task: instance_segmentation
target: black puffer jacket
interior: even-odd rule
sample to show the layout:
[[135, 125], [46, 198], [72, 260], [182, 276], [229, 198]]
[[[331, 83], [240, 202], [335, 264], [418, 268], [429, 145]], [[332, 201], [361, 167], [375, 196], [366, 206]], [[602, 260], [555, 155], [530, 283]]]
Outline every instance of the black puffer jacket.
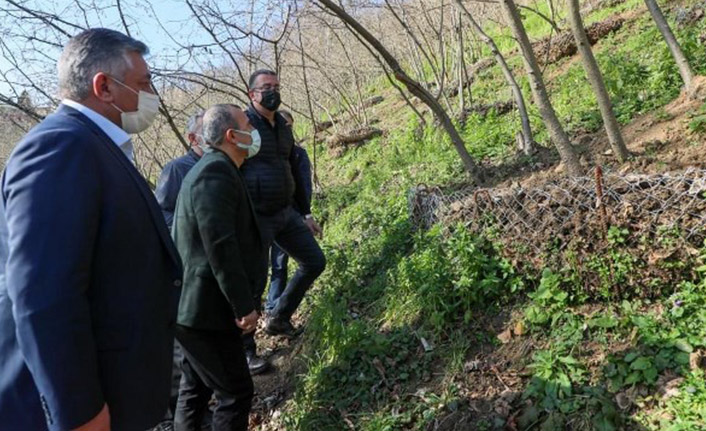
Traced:
[[296, 202], [304, 215], [310, 213], [310, 206], [303, 185], [297, 184], [301, 175], [297, 175], [298, 163], [293, 163], [294, 155], [292, 151], [294, 140], [292, 132], [281, 115], [276, 114], [274, 127], [251, 106], [246, 111], [252, 126], [258, 130], [262, 141], [260, 150], [256, 156], [245, 160], [241, 169], [257, 213], [264, 215], [271, 215]]

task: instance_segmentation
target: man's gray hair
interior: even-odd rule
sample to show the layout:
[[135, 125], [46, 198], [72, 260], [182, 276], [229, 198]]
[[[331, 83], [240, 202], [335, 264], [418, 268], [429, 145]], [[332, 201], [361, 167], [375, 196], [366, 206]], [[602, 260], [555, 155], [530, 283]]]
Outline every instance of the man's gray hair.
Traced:
[[84, 100], [91, 94], [94, 76], [100, 71], [123, 80], [127, 69], [131, 64], [127, 53], [134, 52], [144, 56], [149, 52], [148, 47], [143, 43], [117, 31], [103, 28], [96, 28], [87, 30], [71, 38], [64, 48], [58, 62], [59, 93], [60, 97], [78, 101]]
[[209, 108], [203, 115], [203, 120], [202, 133], [207, 144], [213, 147], [218, 147], [222, 145], [225, 133], [228, 129], [237, 128], [236, 121], [233, 111], [235, 109], [240, 109], [237, 105], [231, 104], [218, 104]]
[[198, 133], [202, 128], [202, 122], [200, 125], [200, 120], [202, 120], [204, 113], [203, 111], [199, 111], [188, 118], [187, 123], [186, 130], [186, 134], [193, 133]]

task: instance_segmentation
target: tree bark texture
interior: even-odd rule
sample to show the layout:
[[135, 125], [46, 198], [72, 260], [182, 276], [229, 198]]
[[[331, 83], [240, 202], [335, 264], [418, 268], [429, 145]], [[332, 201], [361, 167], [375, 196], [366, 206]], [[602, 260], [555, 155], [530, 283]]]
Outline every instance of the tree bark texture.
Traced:
[[524, 63], [529, 79], [530, 85], [535, 103], [538, 107], [552, 140], [558, 151], [561, 159], [565, 165], [569, 174], [575, 176], [583, 175], [577, 155], [571, 145], [568, 137], [560, 123], [551, 103], [534, 53], [517, 8], [513, 0], [501, 0], [504, 11], [509, 21], [512, 31], [520, 46]]
[[612, 149], [619, 161], [623, 162], [629, 157], [629, 153], [626, 147], [616, 118], [613, 109], [611, 100], [604, 83], [602, 75], [592, 51], [591, 47], [582, 22], [578, 0], [567, 0], [567, 5], [569, 13], [569, 20], [578, 51], [581, 57], [586, 75], [591, 86], [596, 96], [606, 132]]
[[534, 142], [528, 113], [526, 107], [524, 97], [518, 84], [509, 66], [492, 38], [488, 36], [463, 4], [461, 0], [455, 0], [459, 9], [466, 17], [479, 38], [488, 46], [501, 69], [504, 77], [511, 89], [521, 118], [523, 144], [522, 148], [525, 154], [532, 154]]
[[660, 32], [664, 38], [673, 57], [678, 67], [681, 76], [687, 90], [691, 88], [691, 84], [693, 79], [693, 72], [689, 63], [664, 16], [656, 1], [657, 0], [644, 0], [647, 7]]

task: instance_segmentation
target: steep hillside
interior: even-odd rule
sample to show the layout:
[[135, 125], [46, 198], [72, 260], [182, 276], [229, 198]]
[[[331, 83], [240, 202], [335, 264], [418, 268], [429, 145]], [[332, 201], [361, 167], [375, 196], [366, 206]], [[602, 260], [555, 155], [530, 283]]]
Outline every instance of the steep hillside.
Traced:
[[[327, 271], [310, 294], [298, 321], [307, 328], [303, 336], [289, 347], [271, 339], [277, 372], [257, 378], [258, 402], [253, 421], [261, 430], [590, 430], [701, 430], [706, 422], [706, 387], [703, 370], [706, 347], [706, 280], [703, 276], [706, 248], [696, 248], [689, 262], [668, 262], [679, 276], [668, 281], [659, 294], [649, 294], [646, 284], [632, 285], [630, 271], [642, 271], [623, 245], [632, 241], [630, 230], [614, 225], [592, 258], [570, 265], [530, 267], [510, 258], [493, 236], [472, 234], [460, 220], [459, 225], [438, 224], [424, 230], [412, 222], [408, 205], [412, 190], [421, 184], [453, 190], [462, 188], [466, 177], [450, 145], [434, 124], [422, 128], [394, 92], [382, 82], [369, 93], [386, 98], [372, 110], [383, 135], [332, 156], [321, 143], [317, 152], [317, 172], [321, 187], [316, 197], [316, 213], [325, 222], [325, 250], [329, 262]], [[603, 3], [587, 17], [589, 23], [617, 17], [625, 21], [621, 28], [594, 45], [633, 159], [619, 166], [611, 156], [593, 97], [577, 57], [565, 58], [546, 67], [553, 103], [581, 153], [586, 170], [598, 164], [615, 174], [668, 172], [706, 166], [706, 107], [703, 90], [695, 100], [680, 94], [679, 76], [641, 1]], [[470, 151], [487, 168], [495, 191], [507, 186], [529, 189], [565, 175], [536, 113], [533, 122], [541, 148], [533, 157], [514, 154], [514, 134], [520, 126], [515, 114], [492, 111], [468, 115], [462, 128]], [[706, 73], [705, 28], [702, 3], [685, 1], [669, 3], [668, 14], [698, 74]], [[495, 65], [480, 73], [474, 83], [478, 105], [507, 100], [509, 96]], [[586, 274], [605, 274], [606, 286], [590, 286]], [[520, 76], [520, 60], [515, 54], [510, 61]], [[670, 241], [670, 233], [658, 233], [654, 241]], [[535, 40], [550, 30], [538, 24]], [[694, 198], [706, 199], [702, 190]]]

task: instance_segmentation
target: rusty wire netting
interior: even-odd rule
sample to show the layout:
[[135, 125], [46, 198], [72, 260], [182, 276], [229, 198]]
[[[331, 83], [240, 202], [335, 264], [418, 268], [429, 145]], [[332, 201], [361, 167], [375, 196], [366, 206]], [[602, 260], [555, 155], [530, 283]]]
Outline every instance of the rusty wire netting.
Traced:
[[632, 238], [640, 238], [643, 244], [657, 237], [677, 238], [684, 246], [699, 247], [703, 244], [706, 218], [706, 169], [690, 169], [681, 172], [649, 175], [627, 174], [601, 174], [598, 168], [595, 177], [564, 178], [530, 188], [481, 189], [467, 188], [446, 191], [435, 187], [419, 186], [411, 191], [409, 197], [410, 212], [413, 220], [419, 227], [428, 227], [438, 222], [448, 225], [461, 222], [476, 233], [491, 233], [504, 242], [536, 254], [547, 250], [549, 246], [560, 250], [577, 240], [596, 241], [604, 239], [611, 226], [627, 229]]

